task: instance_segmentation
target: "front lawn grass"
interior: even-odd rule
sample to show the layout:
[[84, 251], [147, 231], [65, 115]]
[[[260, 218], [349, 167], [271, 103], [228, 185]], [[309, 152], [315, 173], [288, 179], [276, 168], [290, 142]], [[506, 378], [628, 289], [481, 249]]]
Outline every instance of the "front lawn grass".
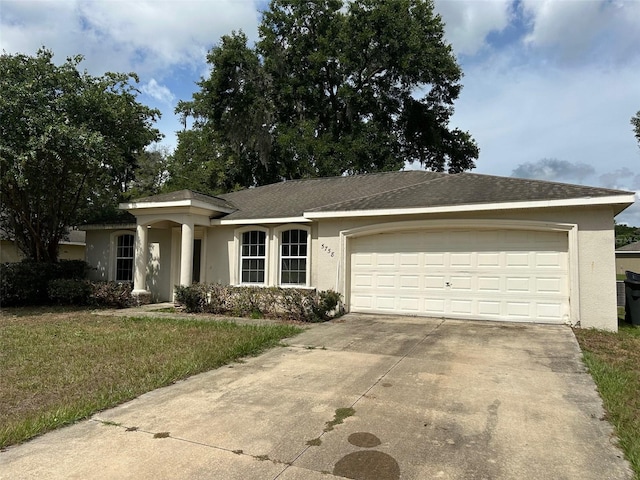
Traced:
[[614, 426], [620, 441], [620, 445], [635, 472], [635, 479], [640, 480], [640, 329], [620, 322], [619, 333], [614, 333], [588, 329], [574, 329], [575, 333], [583, 353], [585, 362], [598, 388], [607, 412], [607, 418]]
[[302, 329], [291, 325], [277, 324], [264, 326], [240, 325], [228, 322], [157, 318], [128, 318], [92, 315], [88, 310], [70, 309], [16, 309], [3, 309], [0, 315], [0, 448], [25, 441], [35, 436], [134, 398], [144, 393], [195, 374], [216, 368], [248, 355], [254, 355], [268, 348], [278, 345], [281, 339], [298, 334]]

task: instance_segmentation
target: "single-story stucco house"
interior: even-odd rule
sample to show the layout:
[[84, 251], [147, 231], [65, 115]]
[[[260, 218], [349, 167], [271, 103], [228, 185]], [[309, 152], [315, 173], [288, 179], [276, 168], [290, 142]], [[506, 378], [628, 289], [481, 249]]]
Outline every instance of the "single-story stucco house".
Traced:
[[614, 241], [614, 216], [633, 203], [634, 193], [577, 185], [466, 173], [450, 174], [419, 171], [406, 171], [363, 175], [290, 181], [223, 194], [213, 197], [186, 190], [139, 199], [119, 206], [134, 215], [137, 222], [125, 225], [87, 225], [87, 261], [96, 268], [95, 279], [134, 281], [134, 295], [151, 296], [153, 301], [172, 301], [175, 285], [188, 285], [194, 281], [241, 285], [296, 287], [336, 290], [343, 295], [346, 311], [524, 322], [561, 323], [617, 330]]
[[625, 271], [630, 271], [640, 273], [640, 241], [619, 247], [615, 250], [616, 266], [616, 273], [619, 275], [625, 275]]
[[[83, 231], [71, 229], [66, 238], [59, 242], [59, 253], [58, 258], [62, 260], [85, 260], [85, 239], [86, 233]], [[23, 252], [19, 250], [14, 241], [6, 238], [0, 238], [0, 263], [11, 263], [18, 262], [26, 258]]]

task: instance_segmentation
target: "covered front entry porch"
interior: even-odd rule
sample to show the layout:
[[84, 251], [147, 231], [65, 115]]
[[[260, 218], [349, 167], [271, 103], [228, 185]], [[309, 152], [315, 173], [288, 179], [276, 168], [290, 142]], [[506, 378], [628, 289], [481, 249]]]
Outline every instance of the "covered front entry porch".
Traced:
[[[205, 263], [205, 244], [207, 229], [211, 224], [211, 220], [234, 210], [222, 200], [186, 190], [178, 192], [141, 199], [131, 203], [121, 204], [119, 208], [127, 210], [136, 217], [135, 249], [133, 275], [133, 294], [140, 303], [148, 303], [152, 299], [160, 301], [172, 301], [174, 297], [174, 285], [186, 286], [201, 280], [202, 267]], [[163, 275], [154, 275], [156, 269], [161, 271]], [[150, 230], [153, 237], [150, 242]]]

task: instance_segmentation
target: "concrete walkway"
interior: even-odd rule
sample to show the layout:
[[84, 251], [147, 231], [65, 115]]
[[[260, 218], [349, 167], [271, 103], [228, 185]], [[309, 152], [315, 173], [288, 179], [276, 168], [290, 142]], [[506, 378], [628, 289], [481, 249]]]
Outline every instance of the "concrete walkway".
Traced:
[[630, 479], [632, 475], [613, 438], [594, 385], [582, 364], [580, 351], [570, 328], [560, 326], [523, 325], [416, 318], [348, 315], [339, 320], [314, 326], [288, 341], [289, 345], [153, 392], [73, 426], [56, 431], [0, 453], [0, 479], [251, 479], [308, 480], [338, 478], [387, 480], [406, 479]]

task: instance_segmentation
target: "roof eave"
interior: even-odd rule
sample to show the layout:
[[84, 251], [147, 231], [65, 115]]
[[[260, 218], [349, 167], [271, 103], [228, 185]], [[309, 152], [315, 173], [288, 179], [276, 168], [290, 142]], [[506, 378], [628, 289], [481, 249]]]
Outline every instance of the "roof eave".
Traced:
[[529, 201], [519, 202], [486, 203], [425, 207], [376, 209], [341, 211], [310, 211], [304, 213], [304, 217], [310, 219], [358, 217], [377, 216], [404, 215], [468, 212], [480, 211], [526, 209], [609, 205], [614, 206], [614, 214], [616, 215], [634, 203], [635, 195], [631, 194], [601, 197], [593, 197], [574, 199]]
[[192, 209], [202, 211], [207, 211], [211, 213], [217, 213], [228, 214], [234, 212], [235, 209], [228, 207], [213, 204], [196, 199], [185, 199], [181, 200], [166, 201], [150, 202], [132, 202], [119, 204], [119, 208], [122, 210], [126, 210], [135, 215], [135, 212], [149, 212], [154, 210], [165, 211], [170, 208], [181, 208]]

